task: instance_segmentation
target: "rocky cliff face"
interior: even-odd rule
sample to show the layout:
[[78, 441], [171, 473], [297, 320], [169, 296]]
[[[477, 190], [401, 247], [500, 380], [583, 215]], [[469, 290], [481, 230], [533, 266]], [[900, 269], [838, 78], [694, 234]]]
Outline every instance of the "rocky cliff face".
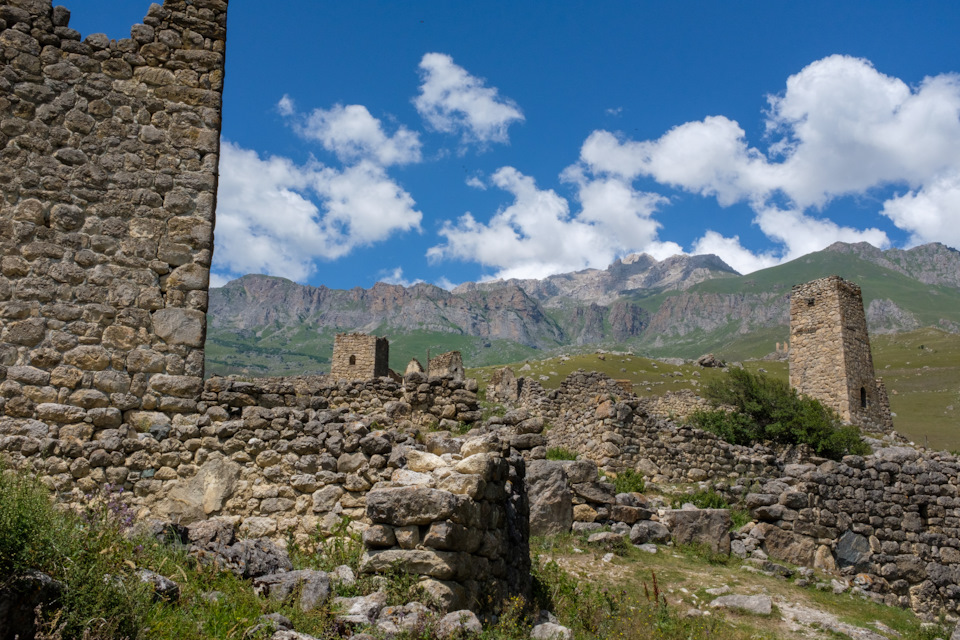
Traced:
[[865, 242], [851, 244], [838, 242], [827, 247], [826, 251], [853, 255], [915, 279], [926, 284], [937, 284], [960, 289], [960, 252], [940, 243], [931, 243], [914, 247], [908, 250], [894, 249], [881, 250]]
[[[555, 276], [542, 280], [517, 280], [464, 284], [450, 292], [426, 283], [408, 287], [378, 283], [369, 289], [334, 290], [323, 287], [303, 286], [281, 278], [250, 274], [210, 292], [210, 325], [212, 329], [256, 331], [269, 324], [288, 326], [306, 323], [314, 327], [373, 332], [383, 328], [405, 331], [425, 331], [507, 340], [535, 348], [550, 348], [567, 344], [583, 345], [613, 340], [622, 341], [638, 336], [647, 325], [649, 315], [640, 306], [620, 299], [626, 291], [651, 288], [684, 289], [711, 277], [735, 275], [734, 271], [715, 256], [676, 256], [660, 262], [642, 253], [619, 260], [606, 270], [592, 270]], [[549, 314], [549, 309], [563, 309], [567, 313]]]
[[684, 290], [708, 279], [740, 275], [715, 255], [685, 256], [674, 256], [660, 262], [646, 254], [631, 254], [604, 270], [591, 269], [570, 273], [554, 275], [541, 280], [516, 279], [478, 283], [465, 283], [453, 290], [455, 294], [473, 291], [495, 291], [503, 288], [518, 287], [548, 308], [568, 307], [571, 302], [591, 304], [609, 305], [628, 291], [657, 289], [670, 290]]

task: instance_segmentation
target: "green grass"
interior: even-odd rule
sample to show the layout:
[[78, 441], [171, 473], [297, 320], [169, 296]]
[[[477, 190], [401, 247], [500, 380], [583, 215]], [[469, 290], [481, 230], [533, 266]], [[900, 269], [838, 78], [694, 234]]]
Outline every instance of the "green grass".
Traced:
[[546, 458], [548, 460], [569, 461], [576, 460], [578, 456], [576, 452], [560, 447], [552, 447], [547, 449]]

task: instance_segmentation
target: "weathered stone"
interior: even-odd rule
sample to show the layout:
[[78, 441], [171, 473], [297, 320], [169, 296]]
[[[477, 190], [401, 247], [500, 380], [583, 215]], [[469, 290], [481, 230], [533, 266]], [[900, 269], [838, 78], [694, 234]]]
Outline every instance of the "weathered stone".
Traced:
[[436, 630], [437, 636], [443, 640], [447, 640], [453, 638], [460, 638], [472, 635], [478, 635], [482, 633], [482, 626], [479, 620], [475, 614], [468, 610], [451, 611], [438, 621]]
[[872, 553], [867, 538], [851, 531], [847, 531], [842, 535], [838, 541], [835, 554], [837, 566], [841, 568], [851, 566], [857, 571], [861, 571], [866, 568]]
[[722, 608], [739, 610], [758, 615], [770, 615], [772, 611], [772, 601], [770, 596], [762, 595], [746, 596], [748, 595], [725, 595], [717, 598], [710, 602], [710, 606], [714, 608]]
[[671, 533], [669, 529], [659, 522], [647, 521], [642, 521], [637, 523], [631, 528], [629, 536], [632, 543], [636, 545], [640, 545], [652, 542], [657, 543], [662, 543], [667, 541], [671, 538]]
[[331, 581], [327, 572], [311, 570], [298, 570], [259, 576], [253, 580], [253, 586], [256, 593], [281, 602], [288, 600], [291, 596], [299, 595], [298, 604], [301, 611], [308, 612], [325, 603], [331, 595]]
[[662, 521], [669, 529], [674, 540], [681, 544], [696, 543], [705, 544], [715, 552], [726, 554], [730, 552], [730, 515], [727, 509], [693, 509], [691, 510], [667, 510], [664, 514]]
[[765, 523], [758, 525], [764, 536], [763, 549], [772, 558], [800, 566], [813, 566], [818, 546], [813, 538], [787, 531], [769, 524]]
[[361, 559], [361, 571], [368, 573], [381, 573], [390, 571], [395, 566], [401, 568], [404, 572], [428, 576], [442, 580], [449, 580], [455, 578], [458, 573], [469, 573], [469, 569], [463, 565], [459, 554], [453, 552], [418, 550], [389, 549], [387, 550], [367, 550]]
[[445, 491], [419, 487], [400, 487], [402, 488], [377, 489], [370, 491], [367, 496], [366, 513], [372, 522], [401, 526], [413, 524], [422, 525], [452, 517], [458, 502], [454, 495]]
[[527, 484], [530, 506], [530, 535], [552, 535], [569, 531], [573, 522], [573, 513], [572, 496], [562, 464], [556, 461], [536, 460], [530, 462], [527, 468]]
[[239, 465], [226, 459], [214, 459], [202, 464], [195, 477], [175, 482], [157, 508], [158, 512], [164, 517], [186, 523], [190, 523], [217, 513], [223, 509], [226, 502], [234, 493], [241, 469]]
[[180, 344], [195, 347], [202, 347], [204, 343], [206, 326], [204, 313], [198, 310], [169, 308], [158, 310], [152, 314], [153, 329], [159, 337], [169, 344], [176, 345]]

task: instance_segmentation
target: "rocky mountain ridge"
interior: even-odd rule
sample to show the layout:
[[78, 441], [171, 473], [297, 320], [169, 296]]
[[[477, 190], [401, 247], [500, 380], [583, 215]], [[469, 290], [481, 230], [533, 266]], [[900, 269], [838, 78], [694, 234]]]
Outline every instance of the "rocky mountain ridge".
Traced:
[[646, 354], [694, 357], [704, 352], [727, 349], [736, 357], [759, 357], [774, 350], [774, 342], [787, 340], [789, 297], [791, 285], [836, 273], [861, 284], [871, 332], [898, 332], [929, 325], [960, 332], [960, 252], [937, 243], [906, 250], [880, 250], [866, 244], [835, 243], [826, 249], [776, 267], [741, 276], [716, 256], [675, 256], [659, 262], [646, 254], [628, 256], [604, 270], [594, 269], [536, 279], [466, 283], [450, 291], [424, 283], [407, 287], [378, 283], [368, 289], [339, 290], [301, 285], [279, 278], [251, 274], [210, 291], [208, 342], [216, 347], [208, 358], [209, 372], [229, 372], [217, 363], [217, 344], [240, 366], [246, 355], [268, 350], [275, 359], [289, 353], [310, 353], [312, 371], [321, 370], [332, 348], [332, 333], [355, 330], [389, 336], [401, 355], [430, 349], [461, 349], [469, 365], [491, 364], [529, 357], [535, 353], [590, 345], [627, 347]]

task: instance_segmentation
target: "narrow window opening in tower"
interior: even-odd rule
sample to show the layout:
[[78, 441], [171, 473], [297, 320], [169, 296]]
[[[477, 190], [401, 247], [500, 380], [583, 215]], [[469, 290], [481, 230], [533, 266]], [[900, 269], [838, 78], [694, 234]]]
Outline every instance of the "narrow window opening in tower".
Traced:
[[860, 404], [861, 408], [867, 408], [867, 396], [865, 388], [861, 386], [860, 393]]
[[351, 355], [349, 358], [349, 363], [351, 366], [356, 365], [356, 357], [355, 355]]

